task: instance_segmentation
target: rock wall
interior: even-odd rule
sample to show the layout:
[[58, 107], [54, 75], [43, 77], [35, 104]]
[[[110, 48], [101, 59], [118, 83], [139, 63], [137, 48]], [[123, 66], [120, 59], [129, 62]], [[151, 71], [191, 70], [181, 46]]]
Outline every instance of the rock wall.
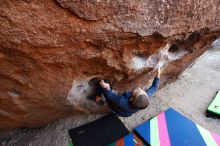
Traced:
[[85, 98], [94, 91], [91, 85], [91, 79], [95, 77], [102, 77], [110, 79], [114, 89], [120, 92], [127, 90], [131, 90], [138, 86], [143, 87], [147, 87], [154, 76], [157, 67], [162, 66], [164, 70], [162, 76], [162, 80], [161, 87], [170, 82], [176, 79], [179, 73], [182, 71], [204, 52], [209, 45], [220, 35], [220, 13], [219, 0], [206, 1], [186, 0], [179, 1], [173, 0], [158, 0], [152, 1], [142, 0], [138, 2], [130, 0], [118, 0], [114, 1], [104, 0], [16, 0], [2, 0], [0, 7], [0, 125], [0, 129], [14, 128], [19, 127], [34, 127], [42, 125], [69, 114], [94, 113], [106, 112], [108, 109], [107, 105], [99, 106]]

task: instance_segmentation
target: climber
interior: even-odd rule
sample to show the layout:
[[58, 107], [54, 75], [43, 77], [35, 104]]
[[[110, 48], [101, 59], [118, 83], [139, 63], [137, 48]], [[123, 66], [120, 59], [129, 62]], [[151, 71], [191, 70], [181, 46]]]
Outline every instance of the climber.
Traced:
[[152, 97], [158, 88], [159, 87], [160, 79], [160, 68], [158, 68], [157, 74], [153, 81], [152, 85], [147, 89], [145, 90], [140, 89], [142, 88], [136, 88], [133, 92], [127, 91], [129, 92], [125, 92], [121, 95], [116, 94], [111, 90], [110, 85], [103, 80], [100, 81], [100, 84], [102, 88], [104, 96], [106, 100], [110, 107], [110, 109], [118, 115], [124, 117], [126, 117], [131, 116], [131, 115], [139, 110], [145, 109], [149, 104], [149, 97]]

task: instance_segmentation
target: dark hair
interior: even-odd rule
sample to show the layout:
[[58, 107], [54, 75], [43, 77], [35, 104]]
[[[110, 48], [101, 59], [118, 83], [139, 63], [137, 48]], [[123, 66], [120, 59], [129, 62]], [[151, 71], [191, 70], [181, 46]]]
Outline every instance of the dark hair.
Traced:
[[131, 97], [135, 99], [133, 100], [132, 101], [132, 105], [134, 108], [141, 109], [145, 109], [149, 104], [148, 96], [144, 94], [142, 94], [136, 97]]

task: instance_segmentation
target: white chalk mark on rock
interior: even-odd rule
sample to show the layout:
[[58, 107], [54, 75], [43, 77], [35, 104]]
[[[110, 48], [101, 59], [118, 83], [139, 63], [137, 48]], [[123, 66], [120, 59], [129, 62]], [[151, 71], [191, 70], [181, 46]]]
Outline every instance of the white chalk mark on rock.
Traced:
[[170, 62], [181, 58], [188, 53], [187, 52], [185, 49], [177, 49], [171, 52], [169, 50], [172, 44], [167, 43], [165, 47], [160, 48], [158, 52], [154, 54], [152, 54], [149, 58], [142, 56], [134, 56], [131, 61], [130, 66], [132, 69], [137, 70], [143, 69], [148, 67], [151, 68], [157, 69], [158, 67], [162, 67], [166, 64]]
[[67, 99], [70, 103], [74, 104], [75, 103], [82, 103], [82, 100], [85, 100], [86, 97], [93, 92], [93, 89], [89, 86], [88, 81], [89, 80], [83, 79], [77, 79], [73, 81], [72, 88], [71, 88], [67, 97]]
[[20, 97], [20, 92], [14, 89], [8, 92], [8, 94], [12, 97]]
[[131, 61], [131, 65], [130, 63], [131, 68], [136, 69], [134, 70], [138, 70], [146, 67], [147, 63], [146, 61], [148, 60], [144, 57], [136, 56], [134, 56]]

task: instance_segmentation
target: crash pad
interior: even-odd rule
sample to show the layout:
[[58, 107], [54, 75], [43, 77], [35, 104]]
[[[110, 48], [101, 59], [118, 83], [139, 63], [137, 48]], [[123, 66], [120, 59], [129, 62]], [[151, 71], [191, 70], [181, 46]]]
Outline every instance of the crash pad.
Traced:
[[146, 146], [142, 140], [135, 134], [133, 133], [131, 133], [125, 136], [126, 137], [121, 138], [116, 141], [109, 144], [106, 146]]
[[220, 145], [220, 136], [214, 133], [209, 131], [195, 123], [178, 112], [171, 108], [161, 113], [157, 116], [145, 122], [136, 128], [135, 129], [135, 130], [144, 141], [153, 146], [170, 146], [172, 145], [177, 146], [204, 146], [208, 145], [212, 146], [216, 146]]
[[218, 117], [220, 117], [220, 90], [219, 90], [216, 95], [214, 99], [211, 103], [208, 108], [208, 112], [210, 112], [207, 114], [212, 115], [209, 113], [212, 113], [216, 115], [216, 116], [219, 115]]
[[115, 114], [111, 113], [99, 119], [89, 123], [85, 125], [80, 126], [69, 130], [69, 134], [72, 140], [73, 145], [76, 146], [104, 146], [122, 137], [130, 133], [120, 120]]

